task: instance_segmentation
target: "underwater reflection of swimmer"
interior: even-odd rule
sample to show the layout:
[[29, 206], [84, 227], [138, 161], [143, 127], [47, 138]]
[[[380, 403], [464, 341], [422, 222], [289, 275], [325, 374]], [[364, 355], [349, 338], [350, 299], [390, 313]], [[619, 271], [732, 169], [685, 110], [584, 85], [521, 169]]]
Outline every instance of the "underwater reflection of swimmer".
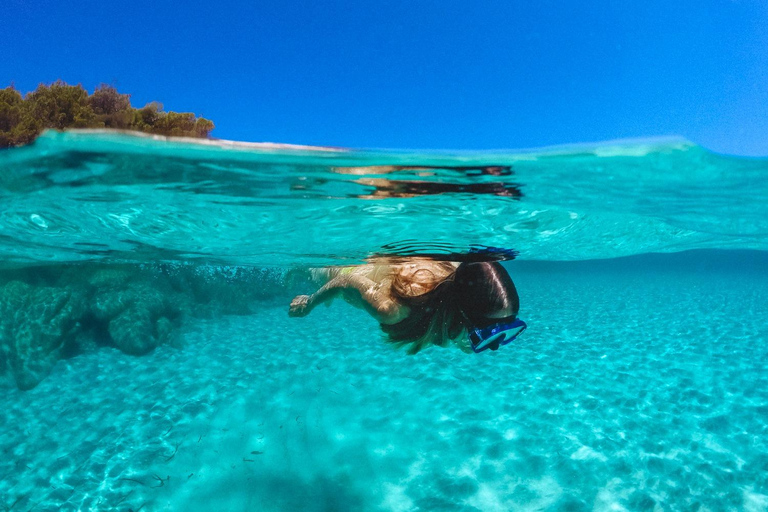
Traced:
[[370, 313], [380, 324], [389, 341], [399, 346], [408, 346], [408, 353], [413, 355], [429, 345], [446, 346], [453, 345], [466, 352], [480, 352], [487, 349], [495, 350], [513, 340], [527, 327], [517, 316], [519, 309], [519, 298], [513, 282], [506, 270], [497, 262], [448, 262], [415, 257], [407, 259], [382, 259], [374, 263], [350, 267], [333, 267], [312, 270], [313, 278], [323, 285], [313, 294], [296, 296], [290, 304], [289, 315], [298, 317], [307, 315], [318, 305], [340, 297]]
[[330, 171], [342, 174], [358, 175], [387, 174], [397, 172], [414, 172], [421, 176], [435, 176], [438, 171], [447, 170], [461, 173], [467, 176], [482, 176], [486, 175], [495, 176], [509, 176], [513, 174], [511, 166], [505, 165], [471, 166], [418, 166], [396, 165], [375, 165], [373, 166], [340, 166], [332, 167]]
[[[352, 182], [374, 189], [366, 194], [352, 194], [348, 197], [367, 199], [408, 198], [432, 195], [464, 193], [475, 195], [490, 195], [520, 199], [523, 195], [519, 185], [508, 182], [468, 182], [458, 183], [450, 179], [443, 171], [458, 172], [468, 178], [482, 176], [509, 176], [513, 174], [510, 166], [410, 166], [379, 165], [375, 166], [343, 167], [330, 167], [332, 172], [363, 177]], [[290, 185], [293, 191], [309, 191], [316, 187], [328, 183], [327, 179], [320, 178], [308, 179], [304, 177]], [[413, 173], [421, 177], [436, 177], [440, 179], [430, 180], [393, 179], [373, 176], [398, 172]]]
[[502, 197], [519, 198], [523, 195], [516, 185], [495, 182], [462, 184], [431, 181], [392, 180], [381, 178], [360, 178], [354, 182], [366, 186], [374, 187], [373, 191], [368, 194], [362, 194], [355, 197], [367, 199], [396, 198], [405, 198], [453, 193], [465, 193], [477, 195], [484, 194]]

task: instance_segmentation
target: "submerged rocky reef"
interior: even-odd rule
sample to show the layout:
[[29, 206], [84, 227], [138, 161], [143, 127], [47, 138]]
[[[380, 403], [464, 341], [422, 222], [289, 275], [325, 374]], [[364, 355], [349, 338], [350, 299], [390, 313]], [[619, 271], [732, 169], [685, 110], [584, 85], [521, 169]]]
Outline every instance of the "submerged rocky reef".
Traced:
[[222, 267], [172, 264], [144, 265], [116, 265], [71, 264], [28, 267], [0, 270], [0, 379], [12, 381], [22, 390], [31, 389], [47, 376], [58, 360], [110, 346], [135, 357], [145, 354], [162, 344], [183, 345], [179, 330], [190, 318], [226, 314], [248, 314], [259, 300], [271, 297], [283, 290], [282, 274], [276, 270], [239, 267]]

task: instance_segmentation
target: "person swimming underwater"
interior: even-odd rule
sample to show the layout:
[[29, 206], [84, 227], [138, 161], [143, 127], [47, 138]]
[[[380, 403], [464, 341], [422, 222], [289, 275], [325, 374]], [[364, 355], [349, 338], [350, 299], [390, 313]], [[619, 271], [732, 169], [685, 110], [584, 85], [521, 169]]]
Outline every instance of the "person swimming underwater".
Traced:
[[409, 346], [407, 352], [413, 355], [429, 345], [445, 346], [454, 345], [466, 352], [480, 352], [488, 349], [495, 350], [513, 340], [527, 327], [518, 317], [519, 299], [514, 283], [506, 270], [498, 262], [484, 262], [462, 263], [430, 260], [424, 257], [396, 260], [386, 260], [353, 267], [333, 267], [313, 270], [313, 277], [324, 284], [313, 294], [296, 296], [290, 304], [289, 315], [296, 317], [306, 316], [318, 305], [342, 297], [353, 305], [364, 309], [378, 321], [389, 342], [402, 346]]

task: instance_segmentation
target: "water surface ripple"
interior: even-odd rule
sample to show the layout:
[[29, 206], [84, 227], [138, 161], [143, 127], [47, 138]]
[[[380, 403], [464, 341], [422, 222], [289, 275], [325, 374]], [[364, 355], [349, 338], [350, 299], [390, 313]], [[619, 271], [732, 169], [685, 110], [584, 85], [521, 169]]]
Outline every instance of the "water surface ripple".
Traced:
[[383, 246], [417, 240], [420, 245], [411, 252], [464, 252], [471, 246], [485, 245], [518, 250], [523, 260], [579, 260], [701, 248], [768, 249], [768, 160], [719, 156], [682, 140], [626, 142], [525, 152], [491, 152], [458, 154], [248, 147], [222, 143], [197, 143], [100, 132], [47, 132], [32, 146], [0, 152], [0, 257], [6, 262], [80, 261], [98, 259], [127, 261], [196, 259], [211, 263], [261, 266], [340, 263], [383, 252]]

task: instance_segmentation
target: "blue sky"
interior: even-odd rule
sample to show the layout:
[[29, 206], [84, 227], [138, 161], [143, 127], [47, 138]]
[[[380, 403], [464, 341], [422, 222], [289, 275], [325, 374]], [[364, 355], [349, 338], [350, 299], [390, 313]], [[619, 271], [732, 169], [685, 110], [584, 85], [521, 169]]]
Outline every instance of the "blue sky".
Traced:
[[0, 40], [0, 87], [13, 83], [22, 93], [58, 78], [92, 88], [104, 81], [131, 95], [135, 107], [156, 99], [169, 110], [192, 111], [216, 121], [214, 135], [220, 138], [363, 147], [458, 149], [521, 148], [632, 137], [681, 135], [718, 152], [768, 156], [768, 2], [760, 0], [533, 1], [272, 1], [268, 2], [66, 1], [3, 0]]

